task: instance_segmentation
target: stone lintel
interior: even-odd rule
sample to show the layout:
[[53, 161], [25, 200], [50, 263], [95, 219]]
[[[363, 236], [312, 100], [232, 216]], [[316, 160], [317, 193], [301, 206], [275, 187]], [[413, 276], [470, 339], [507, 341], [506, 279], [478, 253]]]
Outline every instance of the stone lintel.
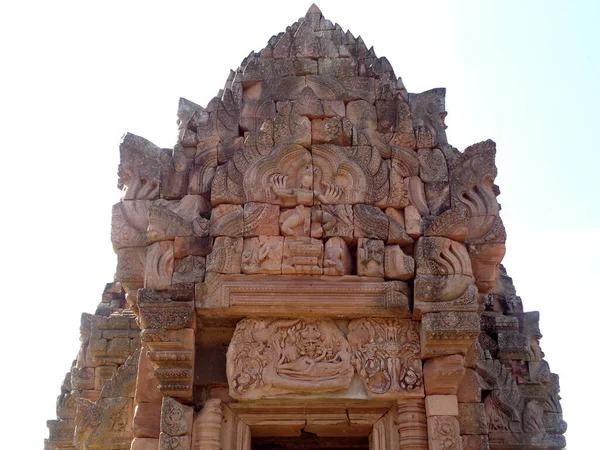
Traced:
[[404, 281], [386, 281], [370, 277], [346, 276], [335, 277], [319, 276], [275, 276], [253, 275], [230, 275], [208, 274], [204, 286], [198, 284], [196, 294], [196, 310], [198, 315], [225, 316], [269, 316], [274, 317], [311, 315], [344, 317], [391, 316], [408, 319], [412, 316], [409, 305], [409, 287]]
[[392, 403], [371, 400], [367, 402], [361, 401], [330, 401], [322, 402], [292, 402], [286, 403], [270, 401], [234, 403], [227, 405], [239, 419], [249, 426], [253, 437], [268, 436], [299, 436], [303, 430], [325, 437], [330, 435], [359, 436], [368, 436], [371, 432], [375, 423], [391, 409]]

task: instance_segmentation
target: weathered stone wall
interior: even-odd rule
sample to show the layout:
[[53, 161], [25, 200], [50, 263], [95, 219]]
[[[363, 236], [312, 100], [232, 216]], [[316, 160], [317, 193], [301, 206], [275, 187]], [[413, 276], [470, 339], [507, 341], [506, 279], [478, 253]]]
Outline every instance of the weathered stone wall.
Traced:
[[461, 152], [448, 144], [445, 131], [445, 89], [409, 94], [385, 58], [379, 58], [361, 40], [327, 20], [314, 5], [306, 16], [269, 41], [262, 51], [250, 54], [206, 108], [181, 98], [178, 111], [179, 137], [174, 149], [162, 149], [137, 135], [125, 134], [120, 147], [119, 186], [125, 194], [113, 208], [112, 242], [118, 257], [116, 277], [95, 316], [84, 315], [81, 352], [62, 388], [56, 421], [49, 421], [48, 449], [250, 448], [251, 436], [294, 436], [306, 431], [321, 436], [369, 436], [371, 448], [439, 449], [564, 448], [564, 424], [558, 399], [558, 377], [550, 372], [539, 346], [538, 313], [525, 313], [501, 264], [505, 251], [505, 231], [499, 215], [494, 143], [488, 139]]

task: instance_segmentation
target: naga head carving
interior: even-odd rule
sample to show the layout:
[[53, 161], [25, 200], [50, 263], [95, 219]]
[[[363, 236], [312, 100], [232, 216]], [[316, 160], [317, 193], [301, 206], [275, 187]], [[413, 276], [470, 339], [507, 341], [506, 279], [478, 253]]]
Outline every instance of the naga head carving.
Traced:
[[417, 94], [409, 94], [409, 100], [413, 121], [413, 125], [417, 141], [417, 148], [430, 148], [447, 144], [445, 118], [447, 115], [445, 108], [445, 88], [437, 88]]

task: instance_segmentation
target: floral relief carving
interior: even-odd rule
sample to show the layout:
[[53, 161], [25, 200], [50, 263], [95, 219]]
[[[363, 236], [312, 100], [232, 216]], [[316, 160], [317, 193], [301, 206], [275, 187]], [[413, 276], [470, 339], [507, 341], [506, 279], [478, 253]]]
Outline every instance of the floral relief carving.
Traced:
[[423, 396], [423, 378], [420, 354], [419, 325], [415, 321], [390, 318], [362, 318], [350, 321], [348, 338], [353, 354], [353, 363], [369, 395], [375, 397], [386, 397]]

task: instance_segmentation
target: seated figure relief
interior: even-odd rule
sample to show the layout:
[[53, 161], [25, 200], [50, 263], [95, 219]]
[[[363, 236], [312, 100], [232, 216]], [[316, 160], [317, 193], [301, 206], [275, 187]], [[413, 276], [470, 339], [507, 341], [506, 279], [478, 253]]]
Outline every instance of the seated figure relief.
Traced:
[[243, 175], [243, 188], [246, 202], [252, 201], [276, 204], [283, 206], [312, 205], [313, 201], [312, 182], [313, 178], [312, 171], [312, 158], [310, 152], [302, 146], [294, 143], [287, 143], [273, 147], [269, 153], [256, 159], [248, 166]]

